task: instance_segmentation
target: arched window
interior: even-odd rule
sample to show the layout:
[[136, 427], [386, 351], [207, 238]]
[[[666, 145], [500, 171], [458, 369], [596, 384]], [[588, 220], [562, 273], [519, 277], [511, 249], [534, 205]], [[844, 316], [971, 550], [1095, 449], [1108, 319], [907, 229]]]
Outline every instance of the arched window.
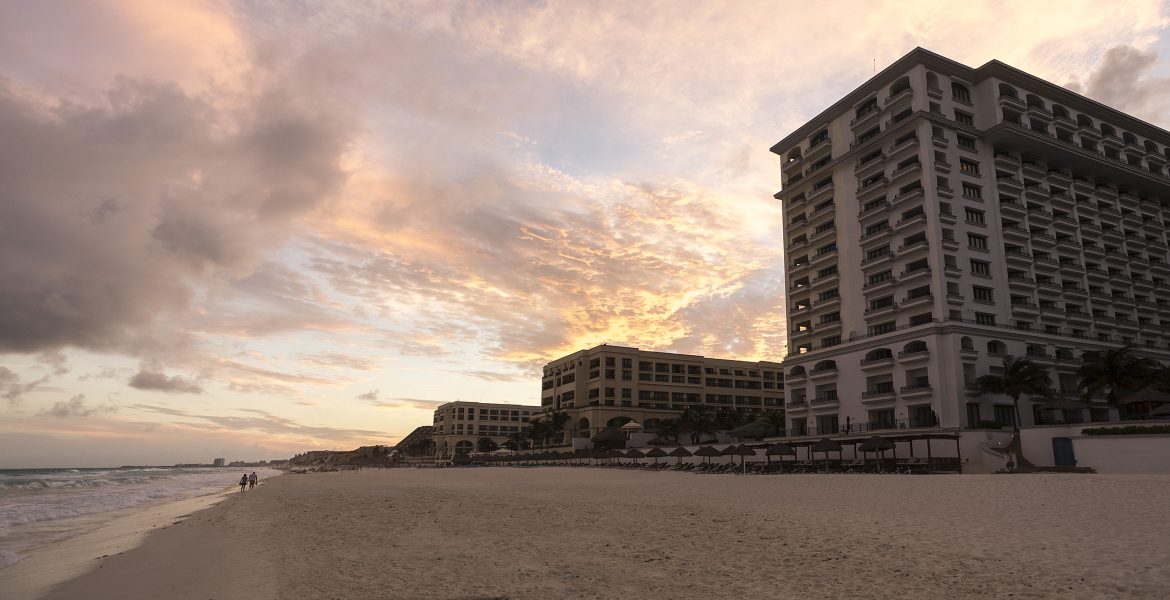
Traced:
[[1034, 107], [1042, 109], [1046, 108], [1045, 102], [1039, 97], [1034, 94], [1027, 94], [1026, 99], [1027, 105], [1030, 107]]
[[1129, 132], [1123, 132], [1122, 137], [1124, 142], [1128, 144], [1138, 145], [1138, 141], [1135, 135]]
[[796, 161], [801, 159], [802, 155], [801, 154], [801, 149], [798, 147], [789, 152], [786, 159], [790, 162]]
[[891, 85], [889, 92], [889, 96], [894, 96], [906, 90], [911, 88], [910, 80], [908, 76], [904, 76]]
[[932, 90], [941, 91], [937, 74], [928, 71], [926, 74], [927, 89]]
[[1158, 145], [1154, 142], [1150, 140], [1146, 140], [1144, 143], [1144, 147], [1147, 152], [1152, 153], [1159, 153]]
[[1085, 127], [1091, 128], [1095, 127], [1094, 122], [1091, 118], [1084, 114], [1078, 114], [1077, 119], [1078, 125]]
[[861, 105], [855, 110], [855, 117], [859, 119], [864, 116], [878, 109], [878, 102], [876, 98], [870, 98]]
[[999, 95], [1012, 98], [1019, 98], [1018, 93], [1014, 87], [1005, 83], [1001, 83], [999, 86]]
[[919, 353], [929, 351], [926, 342], [921, 340], [916, 340], [908, 343], [904, 346], [902, 353], [905, 354]]
[[961, 350], [975, 350], [975, 347], [972, 338], [967, 336], [963, 336], [960, 341]]
[[814, 367], [813, 372], [829, 371], [838, 369], [835, 361], [831, 360], [824, 360], [817, 363]]
[[889, 359], [893, 357], [892, 351], [887, 348], [879, 348], [873, 350], [866, 354], [863, 360], [867, 362]]
[[797, 378], [805, 376], [806, 370], [804, 366], [794, 366], [790, 371], [788, 377], [791, 378]]
[[1102, 135], [1107, 136], [1116, 136], [1116, 131], [1112, 125], [1106, 123], [1102, 123], [1100, 128]]
[[1006, 346], [1000, 341], [996, 340], [992, 340], [987, 343], [987, 352], [990, 354], [1006, 354]]
[[583, 417], [578, 420], [577, 425], [578, 430], [588, 430], [590, 427], [590, 423], [588, 419]]
[[1067, 109], [1061, 105], [1057, 104], [1054, 104], [1052, 110], [1055, 116], [1058, 117], [1069, 118], [1070, 115]]
[[618, 416], [612, 418], [607, 421], [607, 427], [620, 427], [633, 420], [629, 417], [625, 416]]
[[1046, 350], [1044, 346], [1040, 345], [1033, 344], [1029, 344], [1026, 348], [1026, 356], [1031, 357], [1046, 357]]

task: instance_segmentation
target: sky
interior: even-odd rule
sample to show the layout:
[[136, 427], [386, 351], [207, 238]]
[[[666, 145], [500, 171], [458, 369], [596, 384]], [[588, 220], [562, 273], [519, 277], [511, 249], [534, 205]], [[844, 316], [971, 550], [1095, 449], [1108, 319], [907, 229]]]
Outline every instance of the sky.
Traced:
[[0, 468], [282, 459], [303, 451], [392, 443], [431, 420], [434, 406], [453, 400], [538, 404], [542, 364], [600, 343], [750, 360], [780, 360], [785, 350], [778, 160], [767, 148], [917, 45], [975, 67], [995, 58], [1166, 127], [1170, 124], [1170, 9], [1162, 2], [598, 2], [101, 2], [0, 2]]

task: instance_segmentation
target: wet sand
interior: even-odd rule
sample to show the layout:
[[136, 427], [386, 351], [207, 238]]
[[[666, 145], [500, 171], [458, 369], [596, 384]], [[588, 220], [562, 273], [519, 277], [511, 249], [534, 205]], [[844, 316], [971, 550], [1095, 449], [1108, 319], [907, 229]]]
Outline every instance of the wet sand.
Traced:
[[100, 567], [55, 589], [46, 597], [61, 600], [145, 598], [198, 599], [401, 599], [702, 598], [1160, 598], [1170, 596], [1169, 475], [817, 475], [741, 476], [551, 467], [547, 468], [406, 469], [282, 476], [149, 536], [141, 547], [100, 560]]

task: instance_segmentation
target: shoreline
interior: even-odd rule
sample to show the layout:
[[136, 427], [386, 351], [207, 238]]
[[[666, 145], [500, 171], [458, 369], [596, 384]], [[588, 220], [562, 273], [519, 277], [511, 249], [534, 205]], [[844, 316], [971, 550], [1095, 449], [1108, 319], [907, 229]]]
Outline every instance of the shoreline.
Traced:
[[696, 600], [718, 597], [769, 598], [1100, 598], [1164, 598], [1170, 591], [1170, 545], [1165, 543], [1164, 499], [1170, 494], [1170, 475], [1034, 475], [1029, 477], [869, 475], [734, 476], [561, 467], [504, 469], [388, 469], [278, 477], [256, 490], [236, 495], [150, 536], [137, 548], [100, 560], [100, 566], [53, 589], [44, 600], [96, 600], [134, 598], [190, 600], [357, 598], [469, 600], [573, 598], [641, 600], [651, 596]]
[[181, 522], [195, 513], [217, 505], [236, 492], [234, 484], [218, 492], [113, 511], [99, 515], [88, 515], [43, 523], [43, 525], [56, 527], [70, 522], [82, 524], [96, 521], [96, 525], [83, 528], [83, 532], [78, 535], [55, 541], [32, 551], [16, 563], [0, 569], [0, 584], [4, 588], [4, 600], [38, 600], [56, 586], [79, 577], [101, 566], [101, 561], [141, 546], [152, 533], [163, 530]]

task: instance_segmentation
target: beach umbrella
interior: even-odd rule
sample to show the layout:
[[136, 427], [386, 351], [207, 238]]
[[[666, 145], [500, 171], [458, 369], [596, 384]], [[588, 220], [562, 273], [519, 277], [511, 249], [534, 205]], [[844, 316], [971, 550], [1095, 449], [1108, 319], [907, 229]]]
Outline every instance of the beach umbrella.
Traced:
[[826, 461], [828, 461], [828, 453], [831, 451], [837, 451], [839, 454], [839, 459], [842, 448], [841, 444], [826, 437], [813, 444], [812, 449], [813, 453], [820, 452], [824, 452]]
[[796, 456], [796, 449], [788, 444], [780, 443], [769, 445], [765, 452], [769, 464], [772, 456], [780, 456], [781, 467], [783, 467], [784, 457], [786, 455]]
[[759, 419], [731, 430], [727, 432], [728, 435], [739, 438], [750, 438], [759, 439], [775, 433], [775, 427], [770, 423], [762, 419]]
[[733, 457], [737, 455], [741, 457], [741, 465], [746, 473], [746, 456], [756, 456], [756, 451], [748, 445], [744, 444], [742, 445], [733, 445], [725, 448], [722, 454], [729, 455]]
[[669, 456], [677, 457], [676, 464], [681, 463], [681, 457], [690, 457], [694, 454], [688, 450], [684, 447], [681, 446], [676, 448], [669, 453]]
[[884, 459], [884, 451], [894, 449], [894, 442], [881, 436], [875, 435], [862, 442], [857, 448], [864, 453], [873, 452], [878, 453], [879, 451]]
[[592, 437], [591, 440], [598, 448], [624, 448], [626, 441], [626, 436], [621, 430], [615, 427], [605, 427]]
[[[704, 457], [705, 459], [715, 456], [722, 456], [722, 453], [718, 450], [710, 446], [702, 446], [693, 453], [693, 455], [698, 456]], [[704, 460], [704, 462], [709, 462], [706, 460]]]
[[657, 464], [657, 458], [669, 456], [667, 452], [658, 447], [656, 447], [647, 452], [645, 456], [654, 458], [654, 463]]
[[1150, 415], [1157, 416], [1170, 416], [1170, 404], [1166, 404], [1152, 410]]
[[636, 449], [631, 449], [626, 452], [626, 457], [635, 459], [635, 462], [638, 462], [638, 459], [645, 458], [646, 454], [638, 449], [634, 448]]

